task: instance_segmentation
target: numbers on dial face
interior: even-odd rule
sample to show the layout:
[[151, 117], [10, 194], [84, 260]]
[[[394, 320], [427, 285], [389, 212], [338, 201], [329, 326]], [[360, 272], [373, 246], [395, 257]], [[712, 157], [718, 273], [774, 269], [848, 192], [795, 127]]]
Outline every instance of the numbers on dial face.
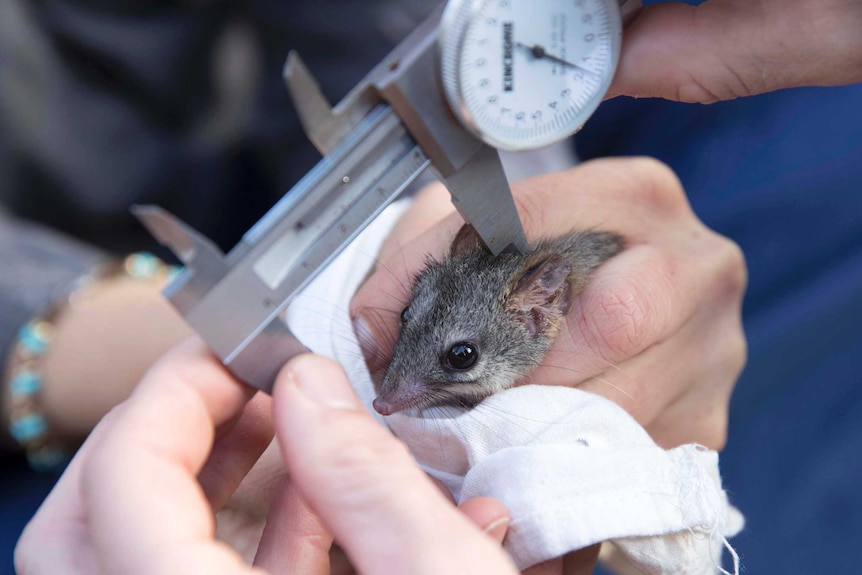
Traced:
[[604, 94], [615, 64], [613, 40], [614, 28], [605, 0], [561, 0], [538, 3], [533, 0], [488, 0], [467, 29], [458, 66], [460, 92], [465, 112], [476, 129], [492, 138], [500, 147], [513, 149], [545, 145], [563, 138], [579, 128]]

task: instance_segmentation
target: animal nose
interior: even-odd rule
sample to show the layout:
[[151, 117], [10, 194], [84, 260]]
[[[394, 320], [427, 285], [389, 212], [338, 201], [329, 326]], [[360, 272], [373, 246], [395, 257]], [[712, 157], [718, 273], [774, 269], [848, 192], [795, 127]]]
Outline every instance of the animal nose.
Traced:
[[392, 404], [388, 401], [380, 397], [376, 397], [373, 401], [372, 405], [375, 410], [382, 415], [387, 416], [393, 414], [393, 408]]

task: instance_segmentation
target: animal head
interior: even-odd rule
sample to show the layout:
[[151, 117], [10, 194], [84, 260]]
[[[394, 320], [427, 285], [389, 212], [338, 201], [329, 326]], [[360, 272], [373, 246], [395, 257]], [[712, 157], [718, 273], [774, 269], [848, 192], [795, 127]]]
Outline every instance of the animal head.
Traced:
[[401, 315], [401, 327], [390, 364], [378, 386], [374, 408], [385, 416], [406, 409], [447, 405], [471, 408], [490, 395], [511, 386], [530, 369], [541, 361], [558, 333], [572, 300], [572, 265], [560, 254], [535, 252], [526, 257], [507, 255], [493, 257], [482, 248], [473, 229], [465, 225], [454, 241], [449, 255], [442, 262], [431, 262], [416, 280], [410, 302]]

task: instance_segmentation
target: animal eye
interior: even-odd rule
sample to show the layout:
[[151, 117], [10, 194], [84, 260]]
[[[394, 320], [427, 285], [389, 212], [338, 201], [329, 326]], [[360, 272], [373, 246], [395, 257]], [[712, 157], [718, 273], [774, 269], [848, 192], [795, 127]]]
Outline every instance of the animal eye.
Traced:
[[409, 308], [410, 307], [406, 307], [401, 313], [400, 317], [401, 321], [402, 324], [406, 323], [410, 317]]
[[456, 370], [467, 370], [474, 366], [479, 356], [479, 351], [477, 346], [471, 342], [458, 342], [451, 346], [445, 356], [445, 363], [447, 367]]

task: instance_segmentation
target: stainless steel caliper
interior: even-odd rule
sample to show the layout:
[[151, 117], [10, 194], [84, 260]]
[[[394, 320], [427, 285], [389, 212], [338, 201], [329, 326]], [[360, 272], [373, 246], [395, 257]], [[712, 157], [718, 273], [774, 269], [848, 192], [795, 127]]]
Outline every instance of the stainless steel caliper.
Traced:
[[528, 244], [496, 149], [528, 150], [556, 142], [577, 131], [600, 103], [609, 86], [618, 62], [623, 21], [640, 6], [638, 0], [450, 0], [393, 50], [333, 109], [296, 53], [290, 53], [283, 74], [307, 134], [324, 157], [225, 255], [208, 239], [160, 207], [138, 206], [133, 212], [159, 241], [170, 248], [186, 268], [165, 290], [167, 297], [238, 379], [269, 393], [279, 370], [292, 357], [306, 350], [279, 317], [295, 296], [431, 164], [450, 191], [455, 206], [495, 256], [506, 249], [524, 253]]

